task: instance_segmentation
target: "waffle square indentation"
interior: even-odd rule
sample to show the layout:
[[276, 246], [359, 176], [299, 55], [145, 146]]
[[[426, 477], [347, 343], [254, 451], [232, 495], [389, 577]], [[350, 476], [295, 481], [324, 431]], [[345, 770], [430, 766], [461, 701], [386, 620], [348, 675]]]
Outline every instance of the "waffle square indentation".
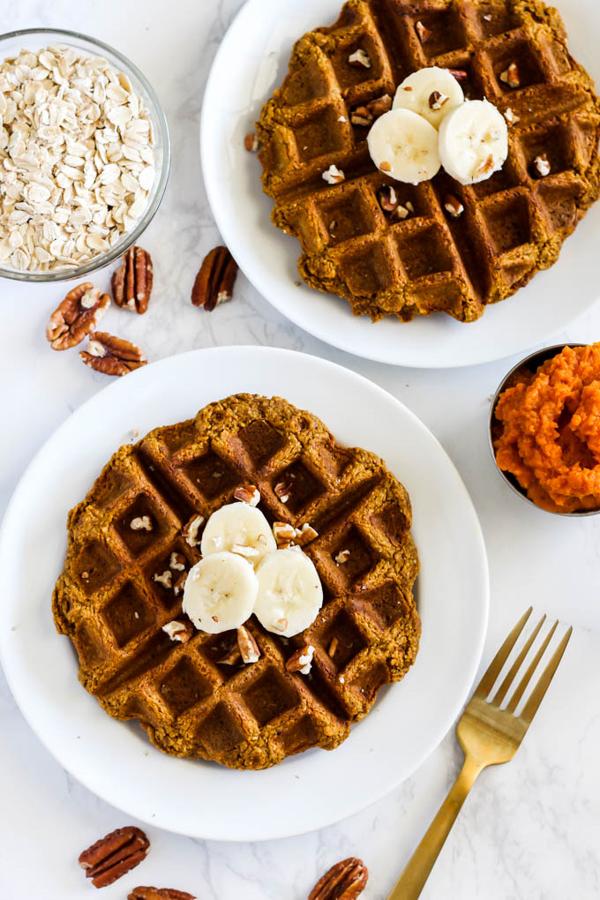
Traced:
[[92, 541], [83, 547], [77, 556], [76, 569], [81, 585], [86, 594], [90, 595], [114, 578], [120, 569], [120, 564], [109, 549], [99, 541]]
[[269, 422], [256, 419], [239, 431], [239, 438], [255, 466], [262, 466], [285, 446], [285, 437], [274, 427]]
[[200, 674], [188, 658], [183, 656], [173, 667], [162, 680], [159, 687], [159, 691], [163, 699], [173, 714], [177, 716], [212, 694], [212, 686], [209, 680]]
[[324, 487], [320, 481], [302, 461], [298, 459], [275, 477], [274, 482], [275, 493], [288, 508], [294, 513], [299, 512], [306, 507], [324, 491]]
[[116, 530], [132, 557], [138, 557], [168, 532], [170, 526], [163, 514], [148, 494], [140, 493], [120, 516], [113, 523]]
[[369, 206], [359, 190], [354, 190], [320, 203], [320, 212], [322, 220], [329, 237], [329, 244], [334, 246], [361, 235], [371, 233], [375, 228], [374, 217]]
[[367, 646], [367, 642], [352, 618], [346, 610], [342, 609], [334, 617], [324, 628], [319, 637], [325, 651], [329, 656], [337, 670], [344, 668], [362, 650]]
[[328, 107], [313, 114], [301, 123], [292, 127], [300, 159], [304, 162], [342, 150], [344, 146], [344, 141], [338, 120], [339, 114], [334, 107]]
[[450, 250], [438, 227], [432, 224], [425, 229], [411, 234], [402, 232], [398, 235], [397, 242], [398, 251], [408, 276], [412, 280], [442, 272], [452, 271], [454, 263]]
[[531, 229], [530, 216], [527, 198], [520, 194], [496, 201], [495, 199], [484, 207], [484, 214], [492, 244], [496, 254], [500, 255], [531, 241]]
[[353, 584], [366, 574], [376, 563], [377, 557], [370, 546], [357, 527], [352, 525], [333, 548], [331, 554], [335, 564], [347, 583]]
[[233, 712], [225, 702], [221, 700], [213, 709], [200, 725], [197, 732], [197, 738], [210, 754], [217, 754], [230, 751], [244, 741], [246, 737]]
[[108, 602], [103, 611], [104, 618], [118, 646], [123, 647], [154, 623], [154, 614], [142, 597], [131, 582], [127, 582], [115, 596]]
[[242, 693], [244, 702], [261, 727], [296, 706], [298, 702], [298, 696], [295, 689], [286, 678], [281, 675], [275, 668], [270, 667]]
[[184, 464], [183, 468], [187, 477], [198, 490], [209, 500], [214, 498], [224, 493], [239, 482], [239, 477], [233, 468], [211, 449], [208, 453]]
[[420, 22], [425, 30], [424, 36], [421, 41], [424, 53], [430, 58], [465, 48], [467, 44], [467, 40], [462, 22], [456, 10], [451, 7], [446, 10], [425, 14], [415, 18], [413, 22], [418, 35], [419, 29], [418, 23]]

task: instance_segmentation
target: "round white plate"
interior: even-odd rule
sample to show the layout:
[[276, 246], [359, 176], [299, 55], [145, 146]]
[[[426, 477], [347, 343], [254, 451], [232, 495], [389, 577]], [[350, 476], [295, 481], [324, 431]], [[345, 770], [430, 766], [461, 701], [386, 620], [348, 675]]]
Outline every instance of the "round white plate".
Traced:
[[[234, 347], [198, 351], [156, 363], [112, 384], [75, 412], [54, 434], [28, 468], [11, 501], [0, 537], [0, 594], [4, 608], [0, 622], [0, 658], [16, 700], [28, 722], [58, 761], [93, 792], [135, 817], [165, 829], [207, 839], [254, 840], [284, 837], [316, 829], [348, 816], [381, 797], [413, 772], [446, 734], [466, 698], [478, 666], [487, 623], [488, 579], [485, 549], [476, 514], [458, 473], [438, 442], [411, 412], [380, 388], [345, 369], [319, 359], [282, 350]], [[111, 719], [77, 681], [77, 662], [68, 639], [55, 633], [50, 604], [52, 588], [64, 561], [66, 512], [84, 496], [107, 459], [138, 428], [142, 434], [155, 426], [182, 421], [210, 402], [240, 391], [280, 395], [320, 416], [343, 443], [361, 445], [380, 454], [411, 492], [415, 516], [414, 532], [422, 564], [418, 595], [423, 622], [423, 640], [415, 666], [403, 681], [384, 692], [371, 713], [334, 753], [314, 749], [263, 772], [236, 772], [208, 763], [170, 758], [152, 747], [138, 727]]]
[[[320, 294], [299, 283], [296, 264], [300, 251], [299, 243], [278, 231], [270, 221], [271, 202], [261, 191], [259, 161], [244, 149], [243, 138], [253, 128], [263, 103], [284, 79], [293, 42], [310, 29], [336, 20], [342, 0], [248, 0], [221, 44], [206, 88], [201, 127], [201, 142], [204, 177], [211, 206], [222, 236], [248, 278], [270, 303], [294, 323], [325, 342], [362, 357], [393, 364], [421, 368], [457, 367], [487, 362], [524, 351], [546, 340], [590, 307], [600, 295], [597, 255], [597, 235], [600, 228], [600, 203], [593, 208], [564, 247], [559, 263], [550, 270], [537, 275], [531, 284], [506, 301], [488, 308], [481, 320], [465, 326], [442, 314], [406, 324], [390, 320], [373, 324], [369, 319], [353, 317], [346, 302], [330, 295]], [[595, 0], [553, 0], [564, 16], [574, 56], [583, 62], [600, 83], [600, 4]]]

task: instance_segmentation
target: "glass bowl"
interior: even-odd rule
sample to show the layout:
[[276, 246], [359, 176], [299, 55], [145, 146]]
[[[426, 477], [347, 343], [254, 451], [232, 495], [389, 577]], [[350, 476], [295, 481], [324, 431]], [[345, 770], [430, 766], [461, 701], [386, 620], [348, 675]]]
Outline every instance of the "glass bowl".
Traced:
[[152, 126], [154, 139], [155, 173], [154, 183], [149, 193], [146, 209], [134, 228], [121, 236], [109, 250], [92, 257], [79, 265], [46, 271], [25, 271], [7, 267], [0, 262], [0, 277], [27, 282], [57, 282], [79, 278], [103, 267], [120, 256], [137, 241], [152, 220], [160, 205], [168, 181], [170, 166], [170, 143], [167, 122], [154, 90], [142, 72], [121, 53], [102, 42], [88, 36], [66, 30], [49, 28], [34, 28], [14, 31], [0, 35], [0, 61], [15, 55], [22, 49], [38, 51], [49, 45], [57, 45], [71, 47], [87, 55], [103, 57], [118, 71], [126, 75], [137, 94], [143, 98]]
[[542, 512], [555, 516], [580, 518], [600, 515], [600, 509], [588, 510], [577, 512], [558, 512], [545, 509], [532, 501], [513, 475], [502, 470], [497, 464], [494, 446], [494, 438], [496, 421], [495, 413], [499, 398], [515, 375], [522, 370], [534, 372], [547, 360], [557, 355], [567, 347], [573, 348], [586, 346], [586, 344], [572, 342], [554, 345], [537, 351], [528, 356], [511, 369], [503, 379], [492, 401], [489, 423], [489, 444], [495, 467], [505, 482], [521, 499]]

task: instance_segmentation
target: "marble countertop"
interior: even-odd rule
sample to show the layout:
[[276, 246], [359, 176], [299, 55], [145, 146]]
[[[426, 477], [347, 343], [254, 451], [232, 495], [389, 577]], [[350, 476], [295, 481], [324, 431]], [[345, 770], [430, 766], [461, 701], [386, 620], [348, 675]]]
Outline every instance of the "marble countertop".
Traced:
[[[173, 140], [173, 170], [165, 201], [143, 241], [156, 262], [155, 293], [146, 317], [119, 317], [118, 332], [138, 342], [153, 360], [190, 349], [226, 344], [276, 345], [322, 356], [366, 375], [406, 403], [432, 429], [459, 468], [479, 512], [489, 552], [492, 600], [485, 661], [528, 604], [575, 625], [575, 634], [561, 671], [513, 764], [486, 772], [470, 797], [423, 894], [426, 900], [590, 899], [600, 896], [600, 850], [597, 825], [600, 818], [600, 603], [600, 519], [560, 520], [527, 507], [507, 489], [495, 472], [485, 438], [490, 396], [513, 361], [446, 373], [406, 370], [365, 362], [329, 348], [290, 325], [240, 277], [234, 301], [206, 316], [191, 307], [188, 294], [200, 261], [218, 238], [203, 188], [198, 150], [198, 126], [203, 88], [214, 52], [242, 0], [181, 0], [168, 6], [160, 0], [76, 4], [71, 0], [25, 0], [17, 5], [1, 0], [4, 29], [46, 25], [77, 29], [105, 40], [132, 58], [153, 81], [167, 113]], [[103, 892], [103, 898], [121, 898], [138, 882], [189, 890], [206, 900], [301, 900], [324, 870], [344, 855], [361, 855], [372, 873], [365, 900], [385, 897], [457, 773], [461, 756], [451, 734], [410, 780], [382, 801], [349, 820], [312, 835], [269, 843], [243, 845], [197, 841], [147, 828], [154, 849], [142, 868]], [[124, 816], [81, 787], [51, 758], [23, 720], [0, 673], [0, 791], [4, 813], [0, 818], [0, 895], [7, 900], [83, 898], [92, 894], [75, 862], [79, 851], [105, 832], [124, 824]], [[106, 384], [104, 377], [81, 366], [73, 355], [50, 353], [43, 335], [48, 314], [62, 295], [60, 287], [19, 285], [0, 283], [2, 318], [0, 365], [3, 429], [0, 439], [0, 512], [4, 508], [25, 466], [53, 430], [79, 405]], [[556, 340], [590, 340], [600, 336], [599, 306]], [[108, 286], [106, 271], [95, 280]], [[103, 321], [111, 331], [113, 311]]]

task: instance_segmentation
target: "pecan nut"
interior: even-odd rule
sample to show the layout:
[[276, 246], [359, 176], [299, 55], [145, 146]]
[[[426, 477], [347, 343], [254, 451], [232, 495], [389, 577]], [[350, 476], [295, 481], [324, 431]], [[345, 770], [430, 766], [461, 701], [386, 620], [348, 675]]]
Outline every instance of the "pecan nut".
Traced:
[[238, 271], [238, 266], [227, 247], [219, 246], [211, 250], [204, 260], [195, 280], [192, 290], [191, 298], [193, 305], [209, 312], [215, 309], [218, 304], [231, 300]]
[[122, 265], [113, 273], [111, 284], [114, 301], [120, 307], [142, 314], [147, 311], [153, 284], [153, 266], [150, 254], [139, 246], [133, 246], [128, 249], [122, 258]]
[[354, 900], [363, 892], [368, 880], [368, 871], [362, 860], [352, 857], [336, 863], [317, 883], [309, 895], [308, 900]]
[[150, 845], [147, 837], [141, 829], [133, 826], [128, 826], [123, 828], [119, 828], [103, 837], [81, 853], [78, 860], [86, 875], [96, 888], [102, 888], [112, 883], [141, 862], [147, 854]]
[[187, 892], [168, 888], [158, 888], [152, 887], [140, 886], [133, 889], [128, 895], [128, 900], [196, 900], [195, 896]]
[[286, 663], [286, 670], [292, 674], [299, 673], [305, 675], [310, 673], [314, 656], [315, 649], [313, 645], [305, 644], [295, 651]]
[[52, 349], [59, 351], [70, 349], [80, 343], [86, 335], [95, 330], [100, 319], [110, 304], [110, 298], [108, 294], [99, 292], [89, 281], [76, 286], [65, 297], [50, 317], [46, 330], [46, 336], [51, 345]]
[[95, 370], [104, 374], [114, 376], [122, 376], [146, 364], [142, 351], [134, 344], [124, 339], [116, 337], [104, 332], [94, 332], [89, 335], [88, 349], [79, 353], [83, 362]]
[[237, 643], [243, 663], [247, 665], [252, 664], [258, 661], [261, 655], [260, 649], [253, 635], [244, 625], [237, 628]]

